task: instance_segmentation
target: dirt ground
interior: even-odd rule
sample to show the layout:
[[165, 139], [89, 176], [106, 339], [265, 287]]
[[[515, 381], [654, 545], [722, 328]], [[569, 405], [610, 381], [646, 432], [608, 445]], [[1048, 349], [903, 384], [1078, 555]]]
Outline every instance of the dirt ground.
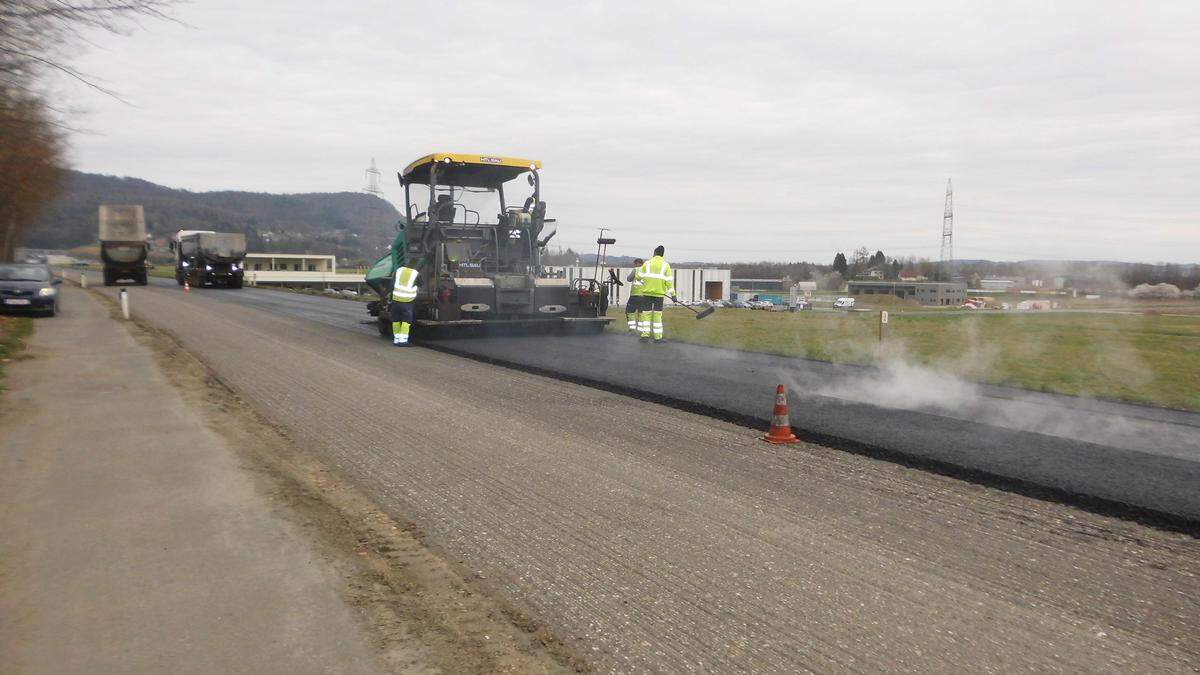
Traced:
[[[588, 672], [587, 664], [541, 625], [464, 579], [451, 565], [424, 546], [420, 529], [380, 512], [365, 496], [291, 442], [284, 431], [266, 421], [219, 380], [202, 362], [181, 348], [170, 335], [142, 323], [128, 323], [136, 339], [153, 349], [164, 372], [191, 405], [201, 412], [208, 425], [240, 450], [260, 481], [281, 504], [280, 512], [307, 530], [325, 557], [342, 571], [346, 584], [341, 593], [359, 612], [389, 666], [401, 672]], [[109, 304], [116, 318], [115, 302], [95, 292]], [[413, 651], [414, 640], [424, 648]]]

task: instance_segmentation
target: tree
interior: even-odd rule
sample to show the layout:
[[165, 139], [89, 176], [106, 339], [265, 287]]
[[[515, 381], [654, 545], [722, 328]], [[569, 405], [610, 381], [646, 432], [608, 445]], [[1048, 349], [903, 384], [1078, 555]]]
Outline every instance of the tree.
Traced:
[[9, 261], [39, 212], [55, 194], [61, 182], [64, 144], [62, 131], [65, 127], [57, 112], [43, 97], [40, 79], [46, 72], [56, 71], [110, 95], [115, 95], [66, 63], [62, 56], [85, 39], [84, 34], [97, 30], [120, 33], [129, 19], [140, 17], [164, 17], [163, 10], [171, 0], [0, 0], [0, 261]]
[[7, 98], [0, 101], [0, 262], [12, 261], [16, 248], [30, 228], [41, 210], [57, 190], [61, 176], [62, 142], [56, 128], [47, 121], [43, 107], [36, 100]]
[[842, 252], [838, 252], [833, 262], [833, 269], [843, 278], [847, 275], [848, 269], [848, 265], [846, 257]]

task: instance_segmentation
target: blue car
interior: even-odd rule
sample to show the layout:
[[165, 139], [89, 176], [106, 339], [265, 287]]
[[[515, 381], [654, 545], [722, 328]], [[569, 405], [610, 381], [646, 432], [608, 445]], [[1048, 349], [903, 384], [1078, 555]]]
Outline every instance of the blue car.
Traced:
[[48, 266], [44, 264], [0, 264], [0, 311], [28, 313], [54, 317], [59, 307], [59, 286], [62, 280], [53, 277]]

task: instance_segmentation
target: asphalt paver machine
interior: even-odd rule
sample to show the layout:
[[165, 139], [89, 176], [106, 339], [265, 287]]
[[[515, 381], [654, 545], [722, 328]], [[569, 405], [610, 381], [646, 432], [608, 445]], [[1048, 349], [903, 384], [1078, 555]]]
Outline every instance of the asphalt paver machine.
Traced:
[[[547, 207], [542, 198], [540, 161], [508, 157], [436, 152], [413, 161], [398, 176], [404, 190], [405, 210], [390, 252], [372, 265], [364, 280], [380, 297], [368, 304], [368, 310], [376, 319], [381, 335], [392, 336], [388, 307], [394, 272], [403, 265], [419, 271], [419, 289], [414, 308], [414, 337], [418, 339], [448, 335], [600, 332], [612, 318], [606, 317], [608, 294], [599, 279], [570, 279], [549, 273], [540, 263], [545, 247], [556, 232], [556, 221], [546, 217]], [[486, 213], [494, 208], [495, 218]]]

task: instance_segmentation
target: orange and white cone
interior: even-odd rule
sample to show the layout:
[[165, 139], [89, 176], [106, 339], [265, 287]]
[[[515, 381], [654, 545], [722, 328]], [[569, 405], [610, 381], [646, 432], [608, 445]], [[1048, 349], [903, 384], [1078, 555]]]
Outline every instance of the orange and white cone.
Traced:
[[793, 434], [789, 420], [788, 409], [785, 387], [781, 383], [777, 388], [773, 412], [772, 423], [768, 432], [761, 440], [774, 444], [787, 444], [798, 443], [799, 439]]
[[184, 276], [184, 278], [183, 289], [185, 293], [189, 293], [190, 291], [190, 287], [189, 282], [187, 276]]

